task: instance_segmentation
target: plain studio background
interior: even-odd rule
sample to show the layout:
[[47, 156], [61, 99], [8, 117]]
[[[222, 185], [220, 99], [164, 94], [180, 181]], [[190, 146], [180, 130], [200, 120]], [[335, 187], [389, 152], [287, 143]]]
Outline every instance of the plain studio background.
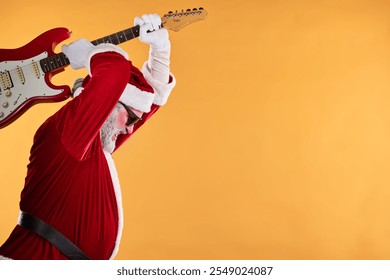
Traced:
[[[69, 43], [79, 38], [96, 39], [132, 26], [134, 17], [145, 13], [156, 12], [162, 15], [170, 10], [204, 7], [209, 13], [209, 19], [191, 25], [176, 33], [170, 32], [172, 43], [172, 70], [178, 82], [167, 105], [114, 156], [119, 174], [123, 193], [125, 224], [120, 250], [117, 259], [390, 259], [390, 203], [390, 54], [390, 5], [388, 1], [362, 0], [290, 1], [286, 0], [216, 1], [74, 1], [59, 2], [47, 1], [34, 2], [24, 1], [6, 1], [2, 6], [1, 48], [18, 48], [50, 28], [64, 26], [73, 31], [72, 37], [63, 43]], [[41, 123], [65, 103], [36, 105], [13, 124], [0, 130], [0, 242], [5, 241], [17, 221], [19, 196], [23, 186], [33, 135]], [[139, 68], [148, 55], [148, 48], [136, 39], [121, 45]], [[74, 79], [85, 75], [85, 70], [74, 71], [68, 68], [53, 79], [55, 84], [73, 84]]]

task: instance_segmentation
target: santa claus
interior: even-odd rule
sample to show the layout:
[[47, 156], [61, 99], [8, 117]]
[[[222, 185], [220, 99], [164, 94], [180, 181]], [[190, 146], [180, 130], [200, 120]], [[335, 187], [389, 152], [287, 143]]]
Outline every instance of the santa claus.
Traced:
[[95, 46], [83, 39], [62, 47], [62, 51], [69, 58], [72, 69], [86, 68], [89, 74], [82, 82], [78, 81], [74, 93], [74, 98], [41, 125], [34, 137], [25, 183], [21, 196], [19, 221], [7, 240], [0, 248], [0, 257], [6, 259], [113, 259], [118, 251], [123, 225], [123, 213], [120, 186], [112, 154], [162, 106], [166, 103], [170, 93], [175, 84], [175, 78], [170, 72], [170, 42], [167, 30], [161, 28], [161, 19], [156, 13], [135, 18], [135, 24], [140, 26], [140, 40], [150, 45], [149, 57], [143, 66], [141, 71], [133, 66], [125, 51], [113, 44], [102, 44]]

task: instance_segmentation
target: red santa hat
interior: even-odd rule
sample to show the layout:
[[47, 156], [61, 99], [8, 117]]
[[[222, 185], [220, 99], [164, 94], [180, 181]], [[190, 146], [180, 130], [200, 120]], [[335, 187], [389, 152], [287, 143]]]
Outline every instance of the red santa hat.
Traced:
[[[144, 76], [141, 71], [137, 68], [129, 61], [130, 73], [130, 77], [128, 82], [119, 100], [130, 107], [142, 112], [147, 113], [149, 112], [154, 101], [154, 91], [152, 87], [146, 80]], [[72, 91], [73, 91], [73, 98], [77, 97], [82, 92], [84, 88], [88, 83], [92, 76], [88, 75], [83, 79], [79, 79], [75, 81]], [[113, 49], [113, 51], [117, 51], [117, 49]], [[107, 50], [111, 52], [111, 49]], [[89, 68], [88, 70], [89, 74], [90, 72]], [[127, 54], [125, 57], [127, 58]]]

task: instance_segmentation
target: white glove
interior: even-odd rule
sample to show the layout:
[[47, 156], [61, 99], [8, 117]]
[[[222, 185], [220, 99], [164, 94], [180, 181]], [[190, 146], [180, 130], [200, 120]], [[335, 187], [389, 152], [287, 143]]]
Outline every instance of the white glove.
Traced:
[[62, 51], [68, 58], [70, 62], [71, 67], [75, 70], [80, 69], [86, 67], [89, 62], [88, 59], [90, 51], [94, 48], [94, 45], [88, 41], [84, 39], [79, 39], [74, 42], [67, 45], [66, 44], [62, 46]]
[[134, 25], [140, 25], [140, 41], [149, 44], [150, 46], [149, 56], [147, 64], [148, 69], [151, 74], [153, 78], [165, 84], [169, 83], [170, 69], [169, 67], [170, 63], [170, 54], [171, 46], [168, 31], [161, 27], [161, 17], [157, 14], [150, 14], [146, 15], [143, 15], [142, 18], [136, 17], [134, 21]]
[[134, 20], [134, 25], [140, 25], [140, 34], [139, 38], [141, 42], [149, 44], [152, 47], [157, 51], [164, 50], [169, 46], [170, 46], [169, 37], [168, 31], [161, 26], [161, 17], [157, 14], [146, 14], [141, 17], [136, 17]]

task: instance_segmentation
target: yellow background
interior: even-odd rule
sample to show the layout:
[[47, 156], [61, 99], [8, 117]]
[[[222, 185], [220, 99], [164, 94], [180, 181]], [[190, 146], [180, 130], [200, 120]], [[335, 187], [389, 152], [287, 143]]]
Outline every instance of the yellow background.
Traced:
[[[333, 0], [313, 1], [305, 0], [197, 1], [81, 1], [69, 0], [60, 3], [44, 0], [38, 2], [24, 0], [2, 2], [1, 48], [18, 48], [50, 28], [65, 26], [74, 32], [67, 43], [82, 37], [92, 40], [132, 26], [134, 17], [151, 12], [162, 14], [171, 10], [203, 6], [209, 13], [209, 19], [189, 26], [177, 33], [170, 32], [172, 44], [172, 69], [178, 82], [167, 105], [115, 155], [123, 193], [125, 224], [122, 242], [117, 259], [390, 259], [390, 93], [390, 5], [388, 1], [370, 0]], [[19, 196], [22, 189], [33, 135], [40, 124], [65, 103], [36, 105], [13, 124], [0, 130], [0, 243], [5, 240], [17, 221]], [[121, 45], [129, 54], [134, 63], [140, 66], [147, 57], [147, 47], [136, 39]], [[68, 69], [54, 78], [55, 84], [72, 84], [74, 79], [85, 75], [84, 70], [75, 71]]]

